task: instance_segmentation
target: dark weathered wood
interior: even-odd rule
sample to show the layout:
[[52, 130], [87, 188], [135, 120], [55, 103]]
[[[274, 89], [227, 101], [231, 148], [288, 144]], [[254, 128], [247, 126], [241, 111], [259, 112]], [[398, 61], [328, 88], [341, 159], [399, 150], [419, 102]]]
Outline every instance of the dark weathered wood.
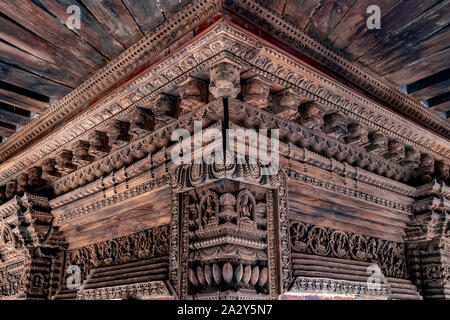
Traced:
[[440, 95], [429, 99], [427, 101], [429, 108], [441, 112], [446, 112], [450, 110], [450, 92], [446, 92], [446, 93]]
[[41, 0], [40, 3], [53, 14], [59, 18], [62, 23], [66, 23], [66, 22], [70, 15], [67, 12], [67, 8], [71, 5], [76, 5], [80, 8], [81, 24], [80, 29], [75, 29], [72, 31], [78, 34], [87, 41], [104, 55], [110, 59], [114, 58], [122, 52], [124, 48], [120, 43], [97, 19], [75, 0]]
[[450, 87], [450, 79], [447, 79], [442, 81], [423, 88], [412, 93], [410, 95], [420, 101], [426, 100], [428, 98], [434, 97], [444, 93], [448, 92]]
[[392, 73], [385, 75], [387, 79], [395, 83], [411, 83], [433, 74], [439, 72], [448, 68], [448, 64], [442, 62], [450, 60], [450, 48], [446, 49], [438, 52], [438, 53], [425, 57], [410, 64]]
[[0, 121], [9, 123], [14, 124], [23, 125], [30, 121], [30, 112], [26, 110], [21, 109], [4, 103], [0, 103]]
[[18, 68], [12, 66], [8, 64], [0, 62], [0, 80], [6, 82], [10, 83], [17, 86], [22, 87], [34, 92], [53, 98], [61, 98], [72, 90], [72, 88], [55, 82]]
[[[438, 53], [447, 48], [450, 41], [450, 27], [448, 26], [435, 33], [429, 38], [424, 40], [424, 41], [408, 47], [402, 48], [398, 48], [392, 55], [387, 55], [380, 64], [378, 64], [380, 75], [384, 76], [402, 69], [417, 61]], [[395, 83], [399, 86], [412, 83], [411, 79], [402, 79], [402, 83]], [[423, 73], [425, 78], [431, 74]], [[434, 68], [428, 72], [433, 72]], [[441, 64], [445, 66], [445, 63]]]
[[96, 70], [106, 64], [108, 60], [96, 49], [75, 33], [62, 24], [57, 18], [53, 16], [33, 1], [24, 1], [19, 4], [12, 1], [2, 1], [0, 4], [0, 10], [6, 15], [25, 28], [57, 47], [72, 59], [78, 60], [83, 62]]
[[99, 21], [109, 29], [109, 30], [114, 36], [126, 49], [139, 40], [143, 35], [133, 18], [121, 0], [82, 0], [83, 3], [95, 17]]
[[287, 1], [283, 14], [283, 16], [294, 23], [296, 23], [301, 29], [305, 29], [313, 12], [317, 6], [320, 1], [318, 0], [298, 0], [294, 1]]
[[91, 67], [83, 63], [71, 60], [59, 49], [50, 43], [37, 36], [33, 33], [14, 23], [2, 16], [0, 16], [0, 38], [9, 43], [33, 55], [53, 64], [63, 66], [74, 75], [81, 79], [84, 79], [94, 71]]
[[[77, 75], [73, 74], [61, 64], [57, 65], [44, 60], [15, 47], [4, 42], [0, 41], [0, 52], [1, 56], [0, 61], [0, 67], [2, 70], [2, 77], [8, 73], [8, 77], [15, 78], [14, 84], [23, 86], [28, 88], [31, 82], [34, 86], [38, 86], [40, 83], [45, 84], [53, 83], [54, 90], [56, 95], [61, 92], [65, 94], [80, 84], [83, 80]], [[53, 96], [52, 91], [44, 93]], [[31, 79], [27, 79], [25, 75], [30, 75]], [[10, 81], [6, 78], [3, 78], [7, 81]], [[55, 88], [59, 86], [62, 88]]]
[[374, 70], [379, 71], [380, 67], [387, 56], [395, 54], [396, 50], [414, 46], [432, 35], [448, 25], [448, 18], [441, 13], [450, 11], [450, 2], [444, 2], [422, 14], [409, 23], [406, 24], [394, 32], [385, 40], [358, 58], [359, 61], [371, 66]]
[[[367, 29], [366, 22], [368, 16], [366, 13], [366, 19], [362, 20], [363, 28], [358, 31], [345, 48], [346, 53], [355, 59], [367, 52], [371, 52], [373, 47], [389, 38], [391, 34], [395, 34], [396, 30], [403, 27], [407, 23], [411, 21], [426, 9], [434, 4], [437, 0], [427, 0], [418, 2], [406, 0], [403, 0], [396, 3], [391, 9], [386, 12], [381, 12], [381, 29], [375, 29], [373, 30]], [[342, 45], [338, 48], [344, 48]]]
[[357, 0], [336, 1], [332, 0], [326, 0], [321, 2], [321, 6], [319, 10], [312, 16], [308, 24], [307, 23], [306, 31], [311, 35], [317, 39], [328, 39], [328, 35], [353, 6]]
[[0, 136], [7, 137], [11, 136], [15, 132], [16, 128], [16, 126], [6, 122], [0, 121]]
[[159, 3], [155, 1], [124, 0], [123, 2], [126, 6], [134, 18], [137, 23], [144, 34], [147, 33], [164, 20], [164, 16]]
[[48, 106], [47, 102], [40, 101], [21, 94], [3, 89], [0, 86], [0, 101], [27, 110], [34, 112], [40, 112]]
[[351, 43], [356, 37], [367, 29], [366, 23], [368, 16], [366, 12], [368, 7], [371, 5], [378, 5], [382, 14], [386, 13], [394, 4], [398, 2], [398, 0], [381, 0], [376, 1], [372, 0], [357, 0], [335, 27], [330, 30], [329, 36], [329, 41], [335, 48], [340, 50], [343, 49]]

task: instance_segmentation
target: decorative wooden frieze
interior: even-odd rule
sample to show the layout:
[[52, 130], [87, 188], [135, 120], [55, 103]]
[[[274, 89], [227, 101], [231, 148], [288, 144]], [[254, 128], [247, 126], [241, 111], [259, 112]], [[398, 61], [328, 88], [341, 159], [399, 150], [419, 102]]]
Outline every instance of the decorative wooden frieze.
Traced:
[[371, 286], [371, 283], [363, 283], [354, 281], [342, 280], [336, 280], [325, 278], [314, 278], [302, 277], [296, 277], [290, 290], [289, 289], [289, 294], [299, 294], [303, 295], [308, 294], [324, 294], [328, 296], [341, 295], [362, 297], [365, 299], [375, 298], [380, 299], [380, 298], [389, 299], [392, 297], [391, 287], [386, 284], [380, 284], [377, 286]]
[[424, 123], [430, 128], [439, 130], [446, 135], [450, 134], [450, 124], [441, 116], [424, 107], [416, 101], [374, 74], [374, 73], [351, 62], [341, 54], [335, 51], [329, 47], [312, 38], [297, 26], [270, 9], [262, 2], [252, 1], [229, 1], [224, 3], [225, 7], [247, 18], [253, 24], [272, 35], [289, 46], [308, 56], [338, 73], [347, 79], [352, 79], [356, 84], [392, 105], [397, 109], [408, 114], [419, 123]]
[[[317, 74], [269, 48], [262, 46], [265, 50], [255, 49], [260, 43], [248, 35], [231, 27], [223, 22], [197, 41], [190, 44], [175, 55], [161, 63], [161, 68], [154, 68], [138, 80], [132, 82], [100, 103], [92, 110], [87, 111], [63, 127], [65, 133], [46, 138], [30, 149], [21, 154], [17, 160], [1, 165], [0, 179], [5, 183], [8, 179], [17, 178], [21, 170], [25, 170], [43, 159], [54, 157], [57, 151], [71, 148], [60, 144], [56, 145], [53, 141], [67, 141], [67, 137], [78, 137], [87, 140], [88, 132], [107, 118], [121, 117], [126, 116], [126, 110], [135, 100], [134, 96], [149, 97], [141, 99], [139, 103], [144, 103], [148, 98], [152, 101], [164, 90], [169, 91], [178, 83], [197, 72], [204, 72], [226, 59], [230, 61], [236, 60], [235, 64], [243, 64], [247, 68], [252, 65], [256, 68], [255, 73], [261, 77], [267, 78], [277, 86], [286, 86], [286, 82], [290, 79], [299, 79], [295, 83], [291, 83], [290, 87], [297, 92], [319, 102], [329, 108], [343, 113], [350, 120], [359, 122], [363, 125], [388, 135], [397, 132], [395, 139], [424, 153], [428, 153], [437, 159], [444, 161], [448, 158], [448, 153], [444, 147], [440, 138], [411, 123], [405, 124], [404, 119], [340, 87], [335, 87], [331, 81]], [[181, 62], [191, 56], [194, 49], [197, 65], [184, 70], [186, 65]], [[333, 86], [336, 90], [332, 92], [320, 83], [324, 82]], [[225, 41], [227, 48], [232, 48], [230, 54], [223, 50]], [[312, 80], [304, 78], [303, 73], [311, 74]], [[103, 130], [107, 131], [108, 126], [105, 122]], [[130, 102], [126, 103], [118, 103], [126, 100]], [[187, 72], [180, 77], [180, 72]], [[343, 94], [349, 99], [343, 99]], [[161, 73], [165, 74], [164, 78]]]
[[320, 226], [310, 225], [297, 221], [291, 221], [290, 230], [291, 247], [294, 252], [305, 253], [324, 256], [361, 261], [370, 261], [377, 262], [385, 276], [399, 278], [407, 278], [408, 274], [405, 255], [405, 246], [404, 244], [351, 233]]
[[109, 153], [110, 149], [109, 145], [108, 144], [108, 137], [104, 132], [98, 131], [92, 131], [88, 137], [89, 141], [89, 154], [95, 157], [95, 159], [99, 159], [103, 157]]
[[248, 79], [244, 81], [242, 88], [242, 98], [244, 102], [257, 106], [259, 108], [266, 108], [269, 104], [270, 83], [266, 79], [256, 76]]
[[80, 248], [69, 250], [66, 254], [65, 268], [74, 265], [80, 267], [82, 280], [86, 280], [89, 273], [93, 268], [112, 266], [158, 257], [167, 256], [169, 252], [169, 229], [168, 225], [164, 225], [106, 241], [93, 244]]
[[234, 98], [237, 96], [241, 89], [240, 82], [240, 66], [232, 62], [227, 61], [225, 62], [221, 62], [211, 68], [210, 75], [210, 80], [209, 89], [215, 98], [225, 97]]
[[206, 83], [202, 80], [194, 78], [189, 78], [179, 84], [180, 104], [180, 109], [190, 111], [199, 107], [206, 104], [207, 98], [207, 87]]

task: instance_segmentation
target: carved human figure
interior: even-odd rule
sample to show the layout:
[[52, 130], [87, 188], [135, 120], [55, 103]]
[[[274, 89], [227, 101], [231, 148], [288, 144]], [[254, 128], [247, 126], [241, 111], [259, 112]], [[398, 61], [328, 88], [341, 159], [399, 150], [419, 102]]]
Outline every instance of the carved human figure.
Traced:
[[259, 108], [266, 108], [269, 104], [269, 99], [270, 86], [269, 82], [258, 76], [255, 76], [245, 81], [242, 88], [242, 96], [244, 101], [248, 103], [256, 106]]
[[205, 227], [208, 223], [210, 219], [210, 218], [214, 216], [214, 210], [212, 198], [211, 196], [207, 196], [206, 198], [206, 202], [204, 206], [204, 209], [202, 219], [203, 224]]

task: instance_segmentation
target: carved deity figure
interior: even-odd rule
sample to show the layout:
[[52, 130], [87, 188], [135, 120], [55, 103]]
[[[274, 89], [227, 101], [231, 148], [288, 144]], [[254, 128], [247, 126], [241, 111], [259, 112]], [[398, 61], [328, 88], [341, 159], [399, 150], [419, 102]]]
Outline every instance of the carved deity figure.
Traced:
[[241, 198], [241, 216], [250, 219], [252, 219], [253, 205], [251, 201], [248, 196], [245, 196]]

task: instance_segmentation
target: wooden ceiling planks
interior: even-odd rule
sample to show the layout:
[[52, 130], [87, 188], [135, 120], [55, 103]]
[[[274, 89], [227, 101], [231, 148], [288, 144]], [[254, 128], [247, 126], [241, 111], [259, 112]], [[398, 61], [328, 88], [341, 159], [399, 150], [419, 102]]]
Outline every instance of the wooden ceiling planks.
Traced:
[[135, 22], [136, 22], [143, 33], [145, 34], [164, 21], [164, 16], [160, 6], [157, 1], [148, 1], [126, 0], [122, 0], [125, 5], [134, 18]]
[[10, 1], [2, 1], [0, 4], [0, 10], [11, 19], [33, 33], [56, 46], [67, 54], [71, 59], [78, 60], [88, 65], [95, 70], [107, 63], [108, 59], [95, 48], [67, 27], [56, 17], [43, 8], [32, 1], [24, 1], [18, 7], [17, 3]]
[[79, 35], [109, 59], [112, 59], [119, 55], [124, 49], [124, 48], [111, 32], [88, 11], [85, 7], [75, 0], [39, 0], [42, 6], [58, 18], [65, 25], [70, 15], [67, 12], [67, 8], [72, 5], [76, 5], [80, 10], [80, 16], [81, 20], [79, 29], [73, 29], [73, 31]]
[[[415, 45], [431, 37], [449, 24], [449, 20], [447, 16], [443, 15], [442, 12], [450, 12], [450, 1], [445, 1], [428, 10], [414, 19], [414, 20], [404, 25], [391, 34], [388, 38], [377, 45], [356, 60], [369, 66], [377, 72], [381, 71], [386, 60], [388, 60], [391, 55], [395, 55], [398, 51], [410, 47], [415, 47]], [[430, 75], [428, 73], [422, 76], [425, 77]]]
[[356, 2], [356, 0], [345, 0], [341, 1], [329, 0], [320, 1], [320, 5], [315, 12], [311, 16], [307, 25], [306, 28], [307, 33], [317, 39], [327, 39], [330, 33], [343, 18], [354, 5]]
[[31, 113], [29, 111], [14, 107], [10, 105], [4, 103], [0, 103], [0, 121], [14, 125], [23, 125], [27, 123], [30, 119], [30, 117]]
[[93, 14], [97, 20], [102, 22], [114, 36], [121, 43], [124, 48], [128, 48], [139, 40], [143, 35], [127, 8], [122, 2], [121, 0], [82, 0], [82, 2], [89, 10]]
[[[39, 76], [29, 71], [32, 71], [27, 67], [27, 71], [0, 61], [0, 78], [1, 80], [37, 93], [46, 96], [58, 99], [62, 97], [71, 91], [72, 87], [50, 80], [43, 76]], [[3, 51], [1, 50], [2, 46], [0, 41], [0, 56]], [[3, 60], [6, 56], [2, 56]], [[21, 65], [22, 68], [26, 66]]]

